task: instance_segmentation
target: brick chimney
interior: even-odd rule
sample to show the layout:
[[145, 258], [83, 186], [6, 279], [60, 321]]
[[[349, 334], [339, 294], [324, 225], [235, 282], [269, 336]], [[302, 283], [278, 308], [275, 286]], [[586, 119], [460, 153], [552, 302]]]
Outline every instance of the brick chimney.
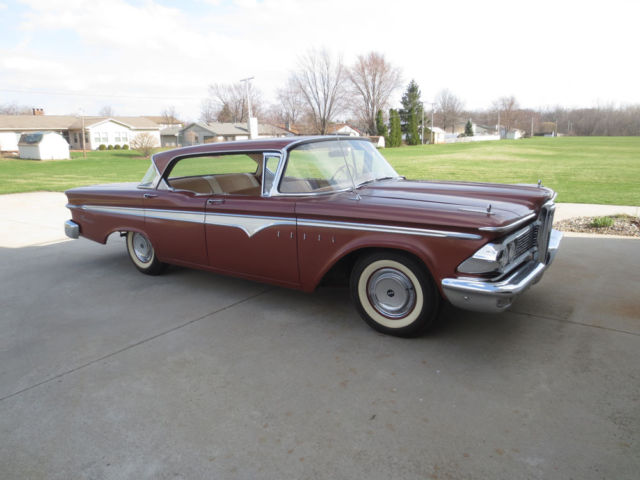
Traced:
[[44, 115], [44, 110], [41, 108], [32, 108], [32, 114], [35, 116], [40, 116]]

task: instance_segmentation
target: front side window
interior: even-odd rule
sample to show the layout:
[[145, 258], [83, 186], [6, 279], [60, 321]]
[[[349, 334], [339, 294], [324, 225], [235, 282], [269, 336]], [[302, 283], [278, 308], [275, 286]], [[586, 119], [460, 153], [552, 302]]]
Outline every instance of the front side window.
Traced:
[[169, 173], [166, 181], [172, 189], [189, 191], [200, 195], [223, 194], [260, 195], [260, 178], [262, 162], [262, 153], [207, 155], [194, 157], [190, 157], [178, 160]]
[[304, 193], [327, 193], [349, 189], [374, 180], [399, 177], [397, 173], [379, 153], [369, 140], [332, 140], [304, 144], [291, 150], [279, 189], [281, 193], [299, 194]]

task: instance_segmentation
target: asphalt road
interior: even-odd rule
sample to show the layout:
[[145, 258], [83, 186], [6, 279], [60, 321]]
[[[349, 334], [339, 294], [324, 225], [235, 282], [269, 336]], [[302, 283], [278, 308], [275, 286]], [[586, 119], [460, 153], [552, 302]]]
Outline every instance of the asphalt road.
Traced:
[[0, 477], [4, 479], [429, 479], [638, 479], [640, 459], [640, 240], [565, 237], [553, 268], [504, 315], [486, 315], [445, 308], [442, 326], [429, 336], [412, 340], [383, 336], [368, 328], [355, 312], [343, 287], [324, 287], [312, 295], [192, 270], [173, 268], [162, 277], [147, 277], [137, 272], [126, 256], [123, 240], [114, 237], [106, 247], [84, 240], [0, 250]]

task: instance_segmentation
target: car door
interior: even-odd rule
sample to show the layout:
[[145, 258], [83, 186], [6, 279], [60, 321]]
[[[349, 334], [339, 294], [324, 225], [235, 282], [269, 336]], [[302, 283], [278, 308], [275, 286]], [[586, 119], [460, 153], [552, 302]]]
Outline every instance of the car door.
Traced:
[[275, 168], [268, 168], [271, 163], [278, 163], [280, 156], [273, 154], [265, 154], [260, 175], [256, 174], [260, 179], [260, 188], [253, 191], [236, 192], [228, 191], [214, 194], [206, 201], [206, 240], [210, 266], [215, 270], [287, 286], [298, 286], [297, 245], [296, 234], [295, 203], [294, 199], [285, 197], [270, 197], [264, 181], [272, 181]]
[[153, 190], [144, 194], [145, 220], [145, 229], [159, 259], [169, 263], [173, 263], [197, 266], [207, 266], [208, 262], [206, 246], [204, 221], [205, 217], [205, 203], [209, 195], [186, 190]]

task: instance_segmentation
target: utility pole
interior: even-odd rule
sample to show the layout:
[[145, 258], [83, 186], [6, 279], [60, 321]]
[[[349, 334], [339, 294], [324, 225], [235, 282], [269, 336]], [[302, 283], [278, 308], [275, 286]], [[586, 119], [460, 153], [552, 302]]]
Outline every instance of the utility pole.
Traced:
[[240, 82], [245, 82], [245, 88], [247, 103], [248, 116], [247, 121], [247, 126], [249, 133], [249, 138], [253, 138], [251, 126], [252, 111], [251, 106], [251, 102], [249, 92], [249, 82], [255, 78], [253, 77], [246, 77], [248, 78], [241, 79]]
[[500, 110], [498, 110], [498, 131], [500, 139], [502, 139], [502, 135], [500, 121]]
[[433, 102], [431, 102], [431, 108], [432, 106], [431, 113], [431, 128], [430, 143], [433, 144], [435, 139], [433, 128], [434, 128], [434, 117], [435, 103]]
[[531, 120], [531, 131], [530, 135], [532, 139], [534, 135], [534, 118], [532, 115]]
[[424, 142], [424, 102], [422, 102], [422, 112], [421, 131], [421, 143], [423, 146]]
[[81, 134], [82, 138], [82, 142], [83, 158], [86, 159], [86, 154], [85, 135], [85, 121], [83, 112], [81, 109], [81, 115], [82, 129]]

